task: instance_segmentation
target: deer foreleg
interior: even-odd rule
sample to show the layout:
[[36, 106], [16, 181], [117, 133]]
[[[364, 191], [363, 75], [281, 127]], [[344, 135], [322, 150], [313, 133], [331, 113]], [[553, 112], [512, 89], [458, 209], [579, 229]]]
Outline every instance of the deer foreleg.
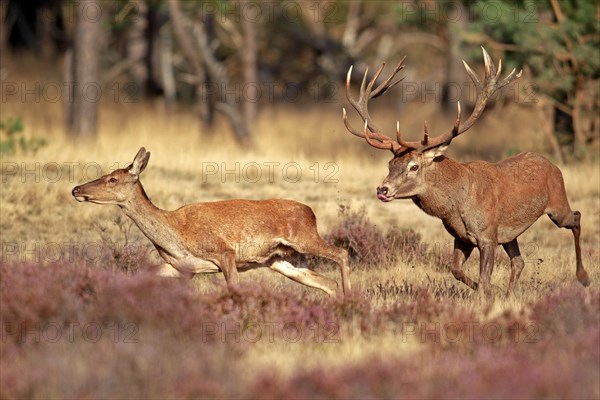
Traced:
[[502, 245], [504, 249], [508, 255], [511, 261], [511, 274], [509, 283], [506, 295], [510, 296], [513, 292], [521, 273], [524, 267], [524, 261], [521, 255], [518, 243], [516, 238], [510, 242]]
[[470, 255], [474, 247], [472, 244], [464, 242], [456, 237], [454, 244], [453, 265], [452, 269], [452, 273], [456, 279], [462, 282], [474, 290], [477, 290], [478, 284], [465, 275], [462, 269], [464, 263]]
[[495, 252], [497, 245], [496, 243], [485, 243], [478, 246], [480, 253], [480, 273], [479, 286], [486, 295], [488, 295], [490, 290], [490, 281], [495, 259]]

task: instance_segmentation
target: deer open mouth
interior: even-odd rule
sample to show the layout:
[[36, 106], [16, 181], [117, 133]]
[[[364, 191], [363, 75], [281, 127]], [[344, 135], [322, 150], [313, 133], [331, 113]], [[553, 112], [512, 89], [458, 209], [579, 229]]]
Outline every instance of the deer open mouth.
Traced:
[[392, 197], [388, 197], [387, 195], [382, 193], [378, 193], [377, 196], [378, 199], [383, 202], [388, 202], [393, 200], [393, 198]]

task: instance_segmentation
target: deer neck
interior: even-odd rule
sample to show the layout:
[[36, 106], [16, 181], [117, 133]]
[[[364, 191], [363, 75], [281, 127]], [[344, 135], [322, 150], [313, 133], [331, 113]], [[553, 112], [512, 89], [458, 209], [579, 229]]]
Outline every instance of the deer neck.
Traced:
[[416, 205], [428, 214], [439, 218], [445, 221], [449, 221], [458, 211], [462, 204], [465, 204], [468, 190], [464, 190], [468, 184], [469, 178], [468, 176], [469, 172], [468, 168], [462, 164], [445, 157], [441, 157], [439, 161], [435, 161], [435, 173], [430, 175], [434, 178], [425, 181], [425, 190], [420, 194], [414, 197], [413, 200]]
[[132, 219], [145, 236], [147, 236], [154, 245], [170, 253], [172, 249], [179, 241], [177, 232], [170, 222], [169, 212], [156, 207], [147, 196], [141, 183], [138, 181], [135, 187], [134, 195], [120, 206], [125, 214]]

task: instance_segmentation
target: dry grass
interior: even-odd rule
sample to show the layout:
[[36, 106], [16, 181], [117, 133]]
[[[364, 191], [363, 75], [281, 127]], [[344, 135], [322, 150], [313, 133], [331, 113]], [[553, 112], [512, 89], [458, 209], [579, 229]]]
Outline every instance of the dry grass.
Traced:
[[[255, 145], [250, 151], [236, 147], [225, 124], [220, 120], [213, 133], [203, 132], [190, 110], [167, 111], [162, 104], [102, 104], [99, 138], [92, 142], [73, 142], [64, 135], [60, 104], [11, 101], [2, 104], [1, 118], [23, 116], [27, 137], [45, 137], [49, 144], [34, 155], [22, 153], [2, 158], [0, 224], [2, 247], [2, 323], [64, 321], [135, 321], [143, 331], [141, 344], [114, 343], [104, 337], [99, 343], [68, 342], [12, 346], [2, 339], [2, 397], [114, 397], [118, 396], [171, 397], [217, 396], [324, 397], [438, 397], [443, 395], [477, 397], [599, 397], [598, 354], [588, 348], [598, 344], [598, 292], [594, 289], [600, 281], [600, 168], [596, 162], [561, 166], [572, 207], [583, 212], [582, 248], [584, 261], [593, 282], [592, 290], [581, 289], [574, 276], [575, 260], [571, 232], [558, 229], [544, 216], [519, 239], [527, 263], [518, 292], [510, 300], [499, 296], [491, 303], [478, 301], [468, 289], [454, 280], [447, 268], [451, 239], [439, 221], [426, 215], [408, 200], [382, 204], [375, 199], [374, 189], [385, 175], [389, 154], [372, 150], [344, 130], [339, 103], [298, 106], [293, 104], [269, 106], [259, 115]], [[383, 232], [391, 227], [412, 228], [427, 246], [428, 255], [409, 260], [401, 258], [377, 267], [354, 269], [352, 277], [357, 297], [345, 307], [271, 272], [260, 270], [242, 274], [243, 283], [258, 282], [237, 296], [225, 294], [221, 275], [197, 276], [190, 285], [157, 280], [143, 274], [127, 277], [102, 271], [105, 267], [118, 268], [113, 256], [127, 240], [142, 249], [124, 257], [149, 253], [149, 263], [158, 261], [149, 244], [136, 228], [113, 223], [121, 212], [115, 207], [76, 203], [69, 192], [73, 186], [98, 176], [97, 165], [105, 172], [129, 163], [141, 145], [153, 153], [142, 180], [149, 195], [160, 208], [173, 209], [187, 202], [237, 198], [292, 198], [310, 205], [317, 215], [320, 231], [327, 234], [338, 222], [339, 204], [365, 209], [368, 219]], [[492, 110], [480, 124], [454, 144], [450, 154], [464, 161], [477, 157], [500, 159], [518, 143], [521, 150], [545, 151], [532, 112], [513, 106]], [[544, 327], [545, 339], [532, 343], [480, 342], [430, 343], [417, 333], [409, 335], [402, 323], [451, 324], [498, 322], [504, 329], [509, 323], [540, 324], [541, 315], [551, 315], [563, 305], [572, 305], [574, 312], [562, 311], [549, 324], [561, 332]], [[301, 322], [305, 333], [317, 325], [325, 337], [332, 321], [337, 329], [334, 344], [305, 338], [296, 343], [278, 337], [273, 342], [264, 337], [255, 343], [199, 342], [195, 330], [204, 327], [190, 313], [209, 321], [245, 323], [258, 321], [253, 306], [272, 304], [258, 322]], [[64, 287], [75, 265], [88, 261], [91, 273], [72, 279], [106, 289], [96, 302], [70, 299], [73, 293], [87, 293]], [[406, 132], [420, 132], [421, 120], [433, 112], [428, 106], [413, 103], [400, 113]], [[508, 259], [500, 254], [492, 280], [501, 294], [508, 283]], [[479, 275], [476, 252], [465, 266], [470, 277]], [[381, 126], [393, 126], [393, 112], [380, 108]], [[433, 129], [447, 126], [452, 117], [428, 118]], [[261, 166], [261, 180], [242, 172], [253, 165]], [[529, 366], [533, 383], [529, 391], [521, 376]], [[13, 286], [32, 293], [15, 301]], [[509, 126], [497, 127], [507, 114], [516, 115]], [[16, 314], [7, 313], [4, 300], [11, 298]], [[225, 376], [241, 377], [233, 389]], [[223, 167], [232, 170], [239, 164], [239, 173], [224, 175]], [[18, 383], [24, 373], [31, 390]], [[95, 379], [96, 364], [107, 368]], [[337, 271], [325, 269], [325, 274], [337, 280]], [[52, 280], [47, 270], [56, 271], [61, 279]], [[22, 280], [13, 270], [30, 272]], [[303, 176], [293, 183], [298, 166]], [[215, 175], [207, 174], [215, 165], [220, 169]], [[60, 179], [56, 179], [56, 165], [62, 169]], [[165, 386], [144, 384], [163, 380]], [[269, 165], [273, 165], [273, 180], [269, 180]], [[177, 386], [194, 380], [197, 386]], [[586, 315], [588, 305], [597, 313]], [[56, 371], [50, 379], [44, 370]], [[252, 303], [245, 309], [246, 295]], [[54, 308], [47, 310], [44, 298]], [[545, 306], [545, 314], [534, 314]]]

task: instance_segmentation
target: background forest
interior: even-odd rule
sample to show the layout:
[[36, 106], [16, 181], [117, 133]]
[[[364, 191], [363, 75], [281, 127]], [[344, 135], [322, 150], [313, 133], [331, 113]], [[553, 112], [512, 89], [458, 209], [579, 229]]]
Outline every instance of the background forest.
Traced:
[[[274, 104], [302, 105], [338, 102], [341, 98], [340, 86], [351, 64], [357, 77], [384, 60], [393, 63], [407, 54], [409, 67], [396, 108], [403, 102], [435, 102], [435, 113], [453, 112], [455, 102], [462, 98], [464, 105], [470, 97], [461, 59], [473, 64], [481, 63], [479, 47], [484, 46], [509, 69], [524, 68], [525, 75], [505, 100], [536, 111], [551, 153], [558, 161], [585, 158], [600, 138], [599, 65], [598, 3], [593, 1], [531, 1], [415, 0], [366, 2], [356, 1], [181, 1], [177, 0], [113, 1], [72, 1], [42, 0], [26, 3], [2, 0], [0, 46], [3, 56], [3, 101], [28, 97], [26, 93], [37, 92], [45, 99], [64, 103], [65, 131], [75, 136], [95, 136], [103, 120], [96, 117], [102, 102], [161, 102], [170, 110], [188, 105], [199, 118], [199, 131], [210, 134], [217, 118], [226, 119], [229, 127], [218, 135], [233, 135], [240, 144], [249, 146], [260, 133], [256, 128], [256, 117]], [[38, 79], [30, 86], [16, 87], [14, 68], [9, 68], [11, 57], [25, 53], [32, 54], [56, 88]], [[19, 116], [3, 114], [3, 132], [10, 132]]]

